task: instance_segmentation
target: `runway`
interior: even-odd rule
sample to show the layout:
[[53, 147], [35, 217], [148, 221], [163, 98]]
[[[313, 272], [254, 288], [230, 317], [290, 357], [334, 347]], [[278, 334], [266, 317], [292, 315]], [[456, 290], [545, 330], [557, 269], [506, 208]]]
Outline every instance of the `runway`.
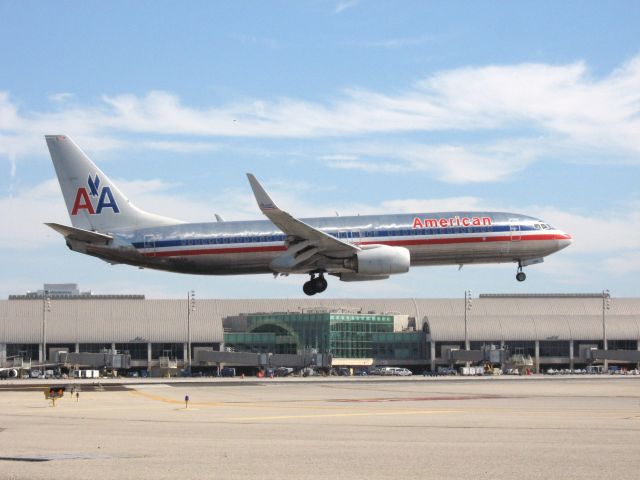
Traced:
[[[521, 479], [594, 478], [636, 479], [640, 470], [640, 377], [607, 377], [480, 379], [328, 379], [217, 381], [103, 385], [96, 390], [85, 384], [78, 402], [66, 395], [52, 408], [39, 388], [28, 382], [4, 386], [0, 391], [0, 479], [61, 478], [124, 479], [257, 478], [264, 479], [375, 478], [422, 478], [489, 479], [512, 477]], [[185, 408], [184, 395], [190, 396], [189, 407]]]

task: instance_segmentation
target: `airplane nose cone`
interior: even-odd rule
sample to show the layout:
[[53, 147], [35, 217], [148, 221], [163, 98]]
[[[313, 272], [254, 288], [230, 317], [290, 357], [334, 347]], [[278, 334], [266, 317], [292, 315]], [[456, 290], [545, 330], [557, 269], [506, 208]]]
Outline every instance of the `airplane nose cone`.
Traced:
[[566, 233], [562, 232], [558, 235], [558, 245], [559, 249], [563, 249], [571, 245], [572, 241], [572, 236]]

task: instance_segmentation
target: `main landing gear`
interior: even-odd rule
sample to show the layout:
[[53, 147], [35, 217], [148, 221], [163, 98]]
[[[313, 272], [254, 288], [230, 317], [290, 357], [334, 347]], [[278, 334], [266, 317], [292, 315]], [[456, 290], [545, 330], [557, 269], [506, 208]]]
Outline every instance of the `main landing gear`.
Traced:
[[311, 279], [303, 284], [303, 290], [306, 295], [311, 296], [315, 294], [324, 292], [327, 288], [328, 284], [322, 273], [321, 273], [316, 278], [315, 274], [311, 274]]
[[526, 275], [523, 271], [523, 268], [521, 263], [519, 261], [518, 266], [518, 270], [516, 276], [517, 281], [522, 282], [526, 280]]

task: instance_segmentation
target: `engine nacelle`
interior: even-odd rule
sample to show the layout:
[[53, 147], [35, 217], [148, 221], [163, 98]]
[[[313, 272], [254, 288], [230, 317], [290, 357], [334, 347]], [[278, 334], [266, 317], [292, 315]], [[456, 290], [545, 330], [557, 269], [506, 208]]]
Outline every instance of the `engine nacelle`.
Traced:
[[409, 271], [410, 265], [410, 253], [408, 249], [401, 247], [393, 247], [385, 245], [379, 245], [377, 246], [372, 246], [364, 250], [360, 251], [353, 257], [345, 261], [345, 267], [350, 269], [362, 276], [387, 276], [393, 274], [405, 273]]
[[18, 371], [15, 369], [6, 369], [8, 370], [4, 370], [0, 371], [0, 378], [16, 378], [18, 375]]
[[341, 281], [348, 282], [370, 281], [377, 280], [382, 280], [390, 278], [388, 275], [364, 275], [352, 272], [344, 272], [339, 275]]

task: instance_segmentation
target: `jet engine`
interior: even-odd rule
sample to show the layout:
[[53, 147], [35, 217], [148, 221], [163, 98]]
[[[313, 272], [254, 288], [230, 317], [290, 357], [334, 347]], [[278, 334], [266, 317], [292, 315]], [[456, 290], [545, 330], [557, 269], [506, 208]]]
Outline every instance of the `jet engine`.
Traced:
[[0, 378], [16, 378], [18, 375], [18, 371], [15, 369], [8, 369], [0, 371]]
[[357, 252], [355, 256], [345, 260], [344, 266], [364, 278], [366, 276], [386, 276], [408, 272], [410, 267], [410, 253], [408, 249], [401, 247], [395, 247], [384, 245], [375, 245]]

